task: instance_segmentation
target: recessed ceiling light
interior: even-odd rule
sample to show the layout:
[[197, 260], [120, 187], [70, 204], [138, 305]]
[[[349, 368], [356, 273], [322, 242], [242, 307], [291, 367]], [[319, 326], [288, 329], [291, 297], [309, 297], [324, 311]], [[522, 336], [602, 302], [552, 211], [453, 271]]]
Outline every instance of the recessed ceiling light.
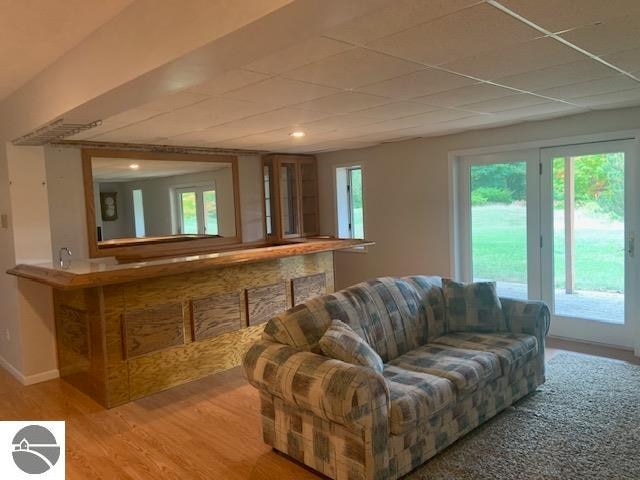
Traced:
[[139, 164], [133, 163], [129, 165], [129, 168], [133, 170], [138, 170], [139, 168]]
[[303, 131], [298, 130], [291, 132], [289, 135], [292, 137], [297, 138], [301, 138], [305, 136], [307, 134]]

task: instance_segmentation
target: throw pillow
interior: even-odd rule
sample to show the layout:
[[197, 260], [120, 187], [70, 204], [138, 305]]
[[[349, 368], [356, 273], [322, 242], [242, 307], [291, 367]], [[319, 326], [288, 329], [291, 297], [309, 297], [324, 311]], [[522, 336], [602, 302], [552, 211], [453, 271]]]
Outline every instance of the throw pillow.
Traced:
[[461, 331], [492, 332], [507, 330], [501, 304], [497, 294], [495, 282], [460, 283], [449, 279], [443, 279], [442, 282], [449, 332]]
[[319, 345], [324, 355], [336, 359], [353, 364], [371, 368], [381, 373], [383, 370], [383, 362], [381, 358], [362, 337], [361, 337], [347, 324], [339, 320], [332, 320], [331, 324], [319, 341]]

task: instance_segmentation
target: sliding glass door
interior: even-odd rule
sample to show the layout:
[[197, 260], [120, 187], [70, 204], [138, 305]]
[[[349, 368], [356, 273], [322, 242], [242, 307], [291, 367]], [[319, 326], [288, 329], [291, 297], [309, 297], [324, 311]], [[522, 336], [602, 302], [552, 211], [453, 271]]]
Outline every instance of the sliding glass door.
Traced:
[[635, 312], [639, 311], [631, 292], [637, 290], [638, 259], [636, 253], [636, 239], [640, 217], [640, 173], [634, 153], [635, 142], [628, 140], [508, 152], [493, 155], [465, 156], [458, 165], [459, 172], [458, 273], [464, 281], [495, 280], [501, 297], [541, 299], [549, 304], [553, 318], [550, 334], [561, 337], [633, 348]]
[[468, 258], [463, 274], [466, 280], [496, 280], [499, 295], [522, 299], [534, 298], [540, 294], [537, 285], [539, 274], [539, 251], [531, 238], [538, 235], [538, 202], [539, 182], [535, 172], [538, 156], [537, 150], [468, 157], [462, 165], [464, 172], [461, 196], [463, 200], [467, 242], [464, 249]]
[[550, 305], [553, 317], [551, 334], [582, 340], [629, 347], [633, 346], [632, 316], [635, 311], [632, 292], [636, 283], [636, 237], [638, 218], [638, 188], [636, 163], [632, 158], [633, 141], [615, 141], [541, 149], [542, 174], [541, 179], [542, 204], [541, 213], [542, 239], [542, 298]]

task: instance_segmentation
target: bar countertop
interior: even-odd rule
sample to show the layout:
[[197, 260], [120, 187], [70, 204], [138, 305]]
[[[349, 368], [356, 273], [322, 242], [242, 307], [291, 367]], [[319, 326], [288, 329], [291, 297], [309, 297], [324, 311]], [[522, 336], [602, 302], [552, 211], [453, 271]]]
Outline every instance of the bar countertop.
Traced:
[[347, 249], [371, 245], [374, 243], [364, 240], [326, 238], [328, 239], [310, 239], [287, 242], [283, 245], [250, 247], [239, 245], [237, 249], [218, 252], [158, 259], [132, 263], [111, 263], [103, 261], [73, 260], [63, 267], [55, 263], [29, 264], [20, 264], [6, 272], [9, 274], [28, 279], [62, 290], [94, 287], [128, 282], [147, 278], [171, 275], [194, 271], [262, 261], [292, 256]]

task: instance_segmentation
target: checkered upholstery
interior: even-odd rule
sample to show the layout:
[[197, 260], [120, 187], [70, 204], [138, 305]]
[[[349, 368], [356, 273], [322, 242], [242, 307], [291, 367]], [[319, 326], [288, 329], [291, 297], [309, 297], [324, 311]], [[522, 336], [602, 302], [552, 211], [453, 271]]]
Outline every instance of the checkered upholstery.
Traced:
[[504, 333], [487, 334], [467, 332], [455, 332], [437, 338], [433, 340], [433, 344], [440, 344], [452, 347], [478, 351], [489, 352], [496, 355], [500, 361], [502, 374], [507, 375], [516, 367], [529, 360], [534, 356], [538, 354], [538, 342], [535, 336], [522, 334]]
[[412, 371], [430, 374], [445, 378], [452, 382], [456, 391], [460, 394], [469, 393], [485, 383], [498, 377], [502, 373], [498, 357], [494, 353], [450, 347], [431, 343], [413, 350], [393, 360], [390, 364], [408, 371]]
[[443, 279], [442, 283], [447, 315], [448, 331], [464, 331], [493, 332], [502, 331], [506, 329], [501, 303], [497, 295], [495, 282], [477, 282], [466, 284], [453, 281], [449, 279]]
[[410, 429], [414, 429], [425, 422], [434, 415], [452, 404], [455, 400], [454, 385], [448, 379], [434, 375], [406, 369], [392, 365], [386, 365], [383, 374], [390, 392], [390, 407], [389, 420], [391, 433], [400, 434]]
[[379, 372], [383, 372], [383, 363], [380, 357], [368, 344], [347, 325], [338, 320], [333, 320], [330, 326], [325, 333], [319, 340], [319, 345], [323, 354], [328, 357], [333, 358], [356, 365], [359, 365], [371, 368]]
[[[549, 326], [549, 310], [543, 303], [501, 299], [506, 332], [498, 333], [452, 332], [448, 329], [442, 294], [437, 277], [415, 277], [401, 279], [385, 278], [369, 281], [334, 294], [312, 300], [273, 319], [266, 326], [264, 339], [254, 344], [244, 357], [243, 366], [249, 382], [260, 391], [263, 437], [266, 443], [331, 478], [342, 480], [366, 479], [387, 480], [401, 477], [544, 382], [544, 339]], [[382, 373], [321, 355], [318, 343], [334, 317], [345, 322], [377, 352], [385, 363]]]
[[318, 342], [334, 318], [348, 325], [374, 349], [385, 362], [405, 353], [425, 343], [428, 335], [428, 317], [435, 319], [435, 314], [431, 312], [429, 304], [425, 304], [412, 284], [402, 279], [384, 277], [359, 284], [339, 292], [313, 299], [271, 319], [266, 326], [263, 338], [319, 353]]

